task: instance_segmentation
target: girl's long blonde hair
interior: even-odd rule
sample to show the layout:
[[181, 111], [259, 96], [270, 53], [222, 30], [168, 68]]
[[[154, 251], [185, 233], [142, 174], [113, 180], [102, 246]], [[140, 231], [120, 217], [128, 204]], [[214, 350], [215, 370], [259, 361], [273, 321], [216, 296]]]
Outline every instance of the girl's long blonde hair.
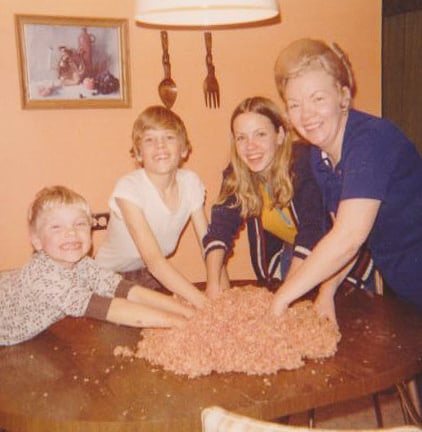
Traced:
[[231, 131], [233, 136], [233, 122], [241, 113], [256, 113], [269, 118], [277, 133], [282, 127], [285, 132], [285, 140], [276, 150], [269, 174], [265, 179], [258, 173], [252, 172], [239, 156], [233, 138], [231, 145], [231, 163], [232, 169], [224, 179], [217, 203], [222, 205], [230, 196], [235, 195], [234, 207], [240, 206], [242, 217], [261, 215], [263, 206], [263, 199], [260, 185], [267, 184], [271, 192], [272, 206], [282, 208], [288, 205], [293, 195], [292, 177], [290, 172], [292, 149], [292, 144], [287, 122], [283, 116], [278, 106], [272, 100], [262, 97], [254, 97], [246, 99], [239, 104], [234, 111], [231, 118]]

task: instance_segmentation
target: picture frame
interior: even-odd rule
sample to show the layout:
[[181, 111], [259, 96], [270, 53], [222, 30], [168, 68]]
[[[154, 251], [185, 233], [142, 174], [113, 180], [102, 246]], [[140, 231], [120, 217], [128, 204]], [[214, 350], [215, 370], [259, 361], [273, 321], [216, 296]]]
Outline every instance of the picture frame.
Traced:
[[21, 104], [23, 109], [98, 108], [130, 108], [130, 90], [128, 36], [128, 23], [126, 19], [73, 17], [30, 15], [15, 15], [15, 23], [21, 92]]

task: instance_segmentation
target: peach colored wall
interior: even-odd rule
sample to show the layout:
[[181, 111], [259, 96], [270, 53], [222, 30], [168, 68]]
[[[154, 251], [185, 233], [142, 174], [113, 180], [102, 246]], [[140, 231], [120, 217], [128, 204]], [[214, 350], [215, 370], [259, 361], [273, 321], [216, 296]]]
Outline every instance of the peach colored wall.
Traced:
[[[18, 266], [27, 260], [31, 251], [27, 239], [25, 216], [27, 207], [35, 192], [45, 185], [66, 184], [88, 197], [94, 211], [106, 210], [108, 197], [117, 178], [133, 167], [128, 154], [131, 126], [138, 112], [149, 105], [159, 103], [157, 88], [162, 76], [160, 31], [137, 27], [132, 18], [135, 0], [38, 0], [0, 0], [0, 79], [2, 90], [0, 109], [1, 134], [0, 173], [0, 269]], [[277, 99], [272, 70], [279, 48], [296, 38], [310, 36], [338, 42], [346, 49], [354, 65], [358, 84], [357, 107], [376, 113], [380, 113], [381, 53], [381, 0], [281, 0], [282, 23], [261, 28], [213, 31], [214, 60], [221, 90], [221, 108], [216, 110], [204, 108], [202, 84], [206, 72], [203, 33], [199, 31], [169, 31], [170, 56], [173, 76], [178, 86], [178, 96], [173, 109], [185, 120], [194, 149], [186, 166], [200, 172], [208, 190], [207, 212], [218, 191], [222, 169], [227, 162], [229, 143], [228, 121], [234, 106], [244, 97], [259, 94]], [[129, 40], [132, 106], [128, 109], [83, 109], [23, 110], [20, 105], [18, 67], [13, 14], [24, 14], [127, 18], [129, 22]], [[204, 269], [192, 229], [188, 227], [173, 261], [192, 280], [204, 279]], [[236, 247], [235, 257], [230, 262], [231, 277], [252, 276], [244, 232]], [[102, 239], [96, 233], [96, 244]]]

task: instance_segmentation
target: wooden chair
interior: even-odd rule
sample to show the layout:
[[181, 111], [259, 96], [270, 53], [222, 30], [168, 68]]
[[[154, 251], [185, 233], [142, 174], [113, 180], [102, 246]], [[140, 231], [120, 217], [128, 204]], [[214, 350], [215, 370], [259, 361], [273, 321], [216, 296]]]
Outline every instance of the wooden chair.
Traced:
[[108, 212], [101, 212], [99, 213], [93, 213], [92, 216], [92, 230], [95, 231], [102, 230], [106, 230], [107, 228], [110, 217], [110, 213]]

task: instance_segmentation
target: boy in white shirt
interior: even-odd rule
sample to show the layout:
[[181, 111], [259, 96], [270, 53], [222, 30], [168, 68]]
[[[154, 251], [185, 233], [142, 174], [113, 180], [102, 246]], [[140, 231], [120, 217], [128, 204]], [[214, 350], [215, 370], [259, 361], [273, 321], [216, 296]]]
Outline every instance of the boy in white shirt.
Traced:
[[187, 223], [191, 218], [201, 248], [201, 241], [207, 230], [207, 220], [204, 209], [205, 191], [204, 185], [195, 172], [179, 167], [183, 159], [187, 157], [191, 149], [184, 123], [176, 113], [162, 106], [151, 106], [142, 112], [135, 121], [132, 133], [133, 146], [130, 152], [141, 167], [119, 179], [109, 201], [111, 213], [106, 237], [96, 256], [96, 260], [99, 264], [143, 285], [160, 291], [176, 293], [195, 306], [200, 308], [206, 300], [205, 295], [172, 266], [167, 257], [175, 251], [180, 237]]

